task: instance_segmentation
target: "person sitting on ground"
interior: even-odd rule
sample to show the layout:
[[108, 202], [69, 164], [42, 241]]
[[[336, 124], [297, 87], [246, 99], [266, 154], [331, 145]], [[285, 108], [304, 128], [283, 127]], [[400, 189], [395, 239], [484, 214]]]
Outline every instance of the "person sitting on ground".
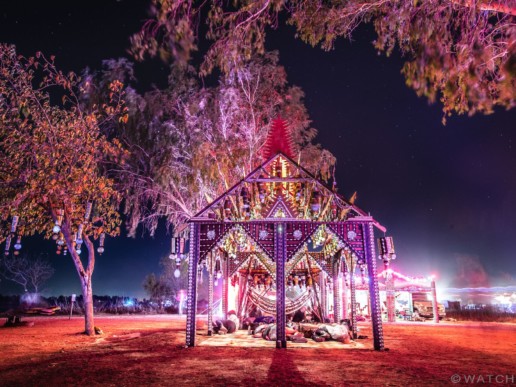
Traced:
[[213, 330], [216, 334], [220, 334], [233, 333], [236, 331], [237, 327], [234, 321], [228, 319], [226, 320], [216, 320], [214, 324], [213, 325]]
[[234, 310], [230, 310], [228, 313], [228, 320], [230, 320], [234, 322], [237, 328], [238, 330], [240, 326], [240, 322], [238, 317], [235, 311]]

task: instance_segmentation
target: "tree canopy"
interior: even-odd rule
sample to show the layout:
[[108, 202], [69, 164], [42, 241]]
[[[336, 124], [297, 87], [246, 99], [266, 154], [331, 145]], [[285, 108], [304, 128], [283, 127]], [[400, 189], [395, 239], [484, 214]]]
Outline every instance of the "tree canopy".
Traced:
[[374, 45], [379, 51], [389, 55], [397, 47], [406, 59], [402, 70], [408, 86], [412, 87], [418, 95], [427, 97], [431, 103], [440, 98], [445, 116], [454, 113], [491, 113], [496, 106], [511, 108], [515, 106], [516, 46], [516, 7], [513, 0], [427, 0], [364, 0], [336, 1], [300, 0], [285, 1], [281, 0], [236, 1], [229, 5], [216, 1], [196, 2], [192, 0], [152, 0], [151, 15], [140, 31], [132, 37], [132, 52], [140, 60], [147, 54], [170, 58], [183, 63], [189, 60], [193, 51], [197, 50], [204, 23], [208, 26], [207, 36], [212, 42], [206, 54], [202, 69], [206, 74], [216, 66], [227, 72], [236, 65], [242, 65], [256, 53], [264, 53], [266, 33], [269, 28], [278, 28], [281, 19], [295, 27], [299, 38], [313, 46], [319, 45], [326, 50], [333, 49], [336, 38], [343, 37], [350, 38], [357, 27], [364, 23], [373, 23], [377, 36]]
[[[115, 236], [119, 234], [120, 217], [118, 211], [121, 196], [114, 186], [114, 181], [110, 176], [110, 165], [121, 163], [125, 154], [119, 141], [110, 139], [103, 133], [120, 117], [124, 120], [122, 83], [116, 81], [109, 84], [109, 102], [101, 105], [94, 104], [88, 107], [80, 102], [90, 85], [73, 73], [65, 74], [56, 68], [53, 57], [47, 58], [40, 53], [33, 57], [18, 56], [14, 46], [2, 44], [0, 49], [0, 220], [4, 229], [11, 231], [0, 236], [1, 240], [7, 240], [5, 249], [8, 254], [11, 242], [16, 237], [14, 248], [19, 250], [22, 236], [40, 234], [50, 238], [53, 234], [58, 246], [58, 252], [69, 253], [80, 277], [86, 306], [86, 332], [93, 335], [93, 319], [91, 278], [93, 273], [96, 253], [92, 240], [100, 238], [99, 253], [103, 251], [103, 240], [106, 235]], [[84, 264], [81, 259], [82, 242], [87, 248], [87, 259]]]
[[[288, 123], [296, 149], [296, 155], [310, 171], [326, 179], [330, 177], [335, 160], [333, 155], [313, 142], [317, 132], [311, 127], [303, 100], [304, 95], [301, 89], [288, 84], [284, 68], [278, 65], [278, 53], [267, 53], [255, 56], [243, 66], [231, 68], [212, 88], [200, 84], [195, 70], [191, 66], [177, 64], [172, 67], [168, 88], [161, 90], [156, 89], [141, 95], [131, 88], [127, 89], [128, 120], [120, 136], [131, 152], [131, 157], [123, 169], [119, 170], [119, 176], [126, 196], [125, 207], [130, 235], [135, 235], [138, 225], [142, 224], [153, 234], [160, 218], [164, 216], [176, 231], [192, 216], [255, 168], [262, 162], [261, 152], [271, 121], [280, 113]], [[124, 66], [128, 70], [126, 61], [110, 61], [102, 77], [109, 79], [113, 72], [119, 72]]]

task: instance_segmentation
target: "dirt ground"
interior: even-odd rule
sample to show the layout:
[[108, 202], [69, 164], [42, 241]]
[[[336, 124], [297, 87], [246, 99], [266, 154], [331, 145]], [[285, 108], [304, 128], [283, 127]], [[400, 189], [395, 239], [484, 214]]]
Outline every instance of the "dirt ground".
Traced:
[[[80, 385], [133, 386], [137, 385], [208, 386], [230, 385], [275, 386], [314, 386], [381, 385], [396, 386], [419, 385], [450, 385], [460, 377], [459, 385], [466, 384], [465, 378], [477, 378], [467, 384], [516, 384], [516, 325], [497, 323], [400, 323], [384, 325], [386, 352], [373, 351], [372, 335], [368, 324], [361, 325], [360, 335], [368, 335], [369, 339], [359, 340], [359, 348], [344, 349], [312, 348], [297, 348], [292, 342], [287, 349], [239, 347], [235, 346], [219, 347], [198, 345], [192, 348], [185, 349], [184, 316], [96, 316], [96, 325], [103, 330], [103, 335], [88, 337], [80, 333], [84, 326], [83, 317], [30, 317], [23, 320], [35, 322], [33, 327], [0, 327], [0, 386], [37, 385], [53, 386], [64, 385]], [[198, 344], [207, 340], [204, 321], [199, 321]]]

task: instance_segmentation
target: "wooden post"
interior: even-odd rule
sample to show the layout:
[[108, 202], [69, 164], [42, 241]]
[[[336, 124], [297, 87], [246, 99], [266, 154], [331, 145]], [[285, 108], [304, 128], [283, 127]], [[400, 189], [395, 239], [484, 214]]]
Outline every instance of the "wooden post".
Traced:
[[434, 323], [439, 323], [439, 314], [437, 298], [436, 291], [436, 287], [435, 280], [436, 279], [432, 278], [431, 285], [432, 296], [433, 318]]
[[71, 319], [72, 315], [74, 302], [76, 301], [76, 294], [72, 294], [71, 297], [70, 309], [70, 313], [69, 320]]

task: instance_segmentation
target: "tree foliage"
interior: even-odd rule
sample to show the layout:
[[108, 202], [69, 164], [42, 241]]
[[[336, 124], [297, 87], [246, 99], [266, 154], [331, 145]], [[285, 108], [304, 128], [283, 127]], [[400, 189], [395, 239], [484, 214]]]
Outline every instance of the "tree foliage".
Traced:
[[[120, 217], [117, 211], [121, 197], [109, 175], [109, 164], [121, 162], [124, 155], [121, 145], [117, 140], [110, 140], [104, 134], [105, 129], [113, 124], [123, 112], [122, 84], [116, 81], [109, 84], [109, 103], [87, 107], [81, 103], [87, 84], [81, 84], [81, 79], [73, 73], [65, 74], [57, 69], [52, 58], [48, 59], [40, 53], [33, 57], [26, 58], [17, 55], [14, 46], [0, 45], [0, 220], [5, 231], [11, 229], [11, 235], [3, 234], [0, 238], [10, 240], [16, 232], [19, 238], [26, 235], [41, 234], [50, 238], [54, 224], [59, 225], [56, 236], [57, 240], [67, 247], [81, 280], [85, 302], [90, 309], [86, 314], [86, 332], [93, 335], [93, 318], [91, 282], [95, 261], [94, 239], [102, 235], [115, 236], [119, 234]], [[84, 265], [79, 252], [81, 238], [88, 249], [87, 259]], [[92, 215], [87, 214], [87, 203], [93, 203]], [[14, 219], [19, 219], [17, 227], [12, 225]]]
[[163, 303], [167, 297], [171, 297], [172, 293], [171, 289], [166, 282], [162, 277], [157, 277], [153, 272], [145, 277], [143, 284], [143, 287], [146, 292], [151, 300], [159, 302], [161, 308], [163, 305]]
[[[130, 235], [134, 235], [139, 224], [143, 224], [152, 234], [156, 230], [160, 217], [165, 216], [176, 231], [191, 217], [247, 174], [262, 162], [261, 149], [264, 144], [270, 122], [280, 113], [289, 124], [300, 160], [308, 169], [326, 179], [330, 177], [335, 160], [332, 154], [313, 143], [317, 131], [311, 127], [303, 100], [304, 95], [301, 89], [288, 84], [284, 68], [278, 65], [278, 53], [268, 53], [255, 57], [244, 66], [231, 68], [214, 87], [203, 87], [198, 81], [195, 70], [191, 67], [178, 65], [172, 67], [168, 89], [154, 90], [141, 95], [131, 88], [127, 90], [128, 121], [121, 136], [130, 149], [132, 155], [125, 168], [118, 173], [126, 194], [125, 208]], [[109, 73], [127, 65], [124, 60], [120, 65], [111, 62], [103, 78], [109, 78]]]
[[208, 26], [207, 37], [213, 41], [205, 57], [203, 72], [208, 73], [217, 65], [226, 73], [237, 64], [241, 65], [251, 58], [254, 53], [263, 53], [267, 28], [277, 28], [281, 17], [296, 28], [298, 37], [313, 46], [319, 45], [326, 50], [332, 49], [337, 38], [342, 37], [351, 38], [353, 31], [362, 23], [373, 23], [377, 36], [374, 47], [389, 55], [397, 46], [406, 59], [403, 69], [407, 84], [421, 96], [425, 96], [432, 102], [440, 98], [445, 116], [454, 113], [491, 113], [496, 105], [511, 109], [515, 105], [516, 49], [516, 6], [513, 0], [361, 0], [339, 1], [299, 0], [284, 1], [280, 0], [236, 1], [230, 5], [217, 1], [196, 2], [192, 0], [152, 0], [151, 19], [144, 23], [141, 31], [132, 37], [132, 52], [138, 58], [143, 58], [145, 54], [158, 55], [165, 59], [172, 58], [181, 62], [188, 61], [199, 42], [199, 25], [205, 22]]

